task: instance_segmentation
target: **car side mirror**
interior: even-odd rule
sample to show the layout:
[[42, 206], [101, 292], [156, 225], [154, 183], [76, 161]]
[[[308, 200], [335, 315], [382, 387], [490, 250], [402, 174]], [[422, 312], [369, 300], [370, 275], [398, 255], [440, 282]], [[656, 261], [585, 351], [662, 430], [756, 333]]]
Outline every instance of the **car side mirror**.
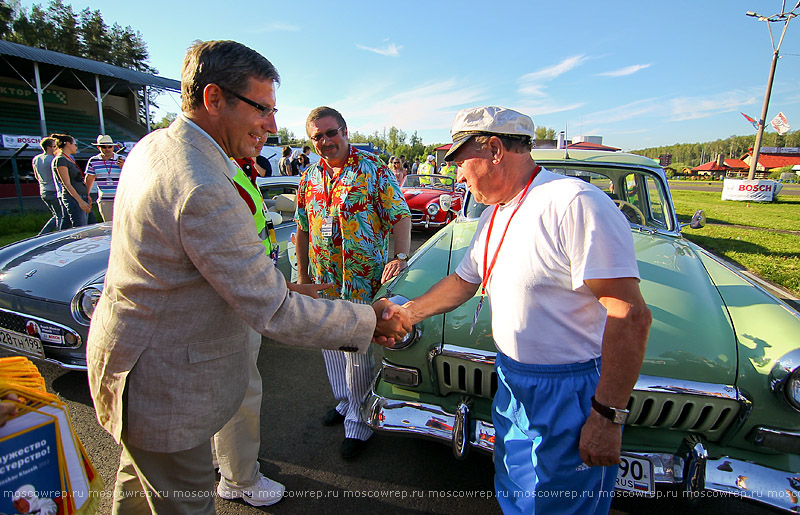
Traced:
[[699, 229], [705, 226], [706, 222], [706, 216], [703, 209], [696, 211], [691, 220], [687, 225], [693, 229]]

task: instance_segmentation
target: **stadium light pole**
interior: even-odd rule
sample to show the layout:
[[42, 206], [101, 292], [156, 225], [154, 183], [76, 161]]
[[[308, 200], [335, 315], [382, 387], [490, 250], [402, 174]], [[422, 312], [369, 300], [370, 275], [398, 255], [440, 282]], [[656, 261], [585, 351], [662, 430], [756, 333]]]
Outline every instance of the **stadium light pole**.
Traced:
[[[775, 14], [771, 16], [763, 16], [752, 11], [745, 12], [747, 16], [754, 17], [761, 21], [766, 21], [769, 31], [771, 41], [773, 48], [773, 55], [771, 67], [760, 118], [748, 175], [748, 180], [753, 180], [755, 175], [755, 171], [757, 167], [761, 144], [763, 136], [775, 72], [779, 55], [780, 48], [787, 30], [789, 21], [798, 15], [794, 12], [800, 5], [800, 0], [791, 11], [786, 13], [784, 0], [781, 13]], [[770, 23], [784, 21], [784, 25], [781, 36], [777, 45], [775, 45]]]

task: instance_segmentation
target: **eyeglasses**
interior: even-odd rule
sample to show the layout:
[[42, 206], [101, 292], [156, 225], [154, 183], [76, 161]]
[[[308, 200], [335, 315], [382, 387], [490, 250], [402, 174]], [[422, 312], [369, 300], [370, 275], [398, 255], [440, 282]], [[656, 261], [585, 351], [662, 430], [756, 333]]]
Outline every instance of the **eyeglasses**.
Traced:
[[104, 149], [112, 149], [115, 148], [111, 145], [100, 145], [99, 148]]
[[310, 136], [310, 139], [315, 142], [319, 142], [324, 136], [330, 139], [336, 136], [343, 127], [340, 127], [326, 131], [323, 133]]
[[391, 164], [401, 164], [401, 161], [397, 160], [395, 160], [391, 162], [393, 163]]
[[262, 118], [265, 118], [278, 112], [278, 108], [265, 106], [250, 99], [244, 96], [238, 94], [224, 87], [218, 85], [222, 90], [234, 96], [241, 101], [246, 103], [260, 111]]

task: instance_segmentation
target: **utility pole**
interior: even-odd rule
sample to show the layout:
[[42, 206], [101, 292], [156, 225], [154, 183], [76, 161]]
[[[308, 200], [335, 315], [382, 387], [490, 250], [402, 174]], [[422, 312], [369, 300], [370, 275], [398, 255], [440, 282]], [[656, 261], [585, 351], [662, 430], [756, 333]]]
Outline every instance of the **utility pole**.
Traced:
[[[787, 30], [789, 21], [798, 15], [794, 12], [800, 5], [800, 0], [791, 11], [785, 12], [785, 0], [783, 0], [781, 13], [766, 17], [749, 10], [746, 15], [751, 17], [755, 17], [760, 21], [767, 21], [771, 41], [773, 48], [773, 55], [761, 116], [758, 123], [758, 127], [749, 169], [748, 180], [753, 180], [758, 163], [760, 153], [760, 149], [764, 131], [775, 72], [779, 55], [780, 48]], [[775, 45], [770, 23], [780, 21], [785, 21], [781, 36], [777, 45]]]

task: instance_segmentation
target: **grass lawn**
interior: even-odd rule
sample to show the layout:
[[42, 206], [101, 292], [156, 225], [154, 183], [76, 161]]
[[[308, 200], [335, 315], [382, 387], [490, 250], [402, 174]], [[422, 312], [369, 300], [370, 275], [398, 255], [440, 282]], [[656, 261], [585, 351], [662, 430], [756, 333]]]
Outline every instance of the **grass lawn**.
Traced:
[[15, 214], [8, 214], [0, 216], [0, 247], [24, 239], [37, 235], [41, 229], [50, 218], [50, 212], [30, 211], [23, 215]]
[[739, 202], [720, 200], [720, 192], [707, 192], [683, 190], [671, 190], [679, 219], [688, 221], [696, 209], [704, 209], [709, 224], [732, 224], [761, 228], [767, 230], [752, 230], [722, 225], [707, 225], [704, 229], [694, 230], [687, 227], [682, 230], [686, 238], [713, 252], [739, 264], [768, 281], [778, 284], [800, 297], [800, 234], [781, 233], [774, 230], [800, 231], [800, 197], [780, 195], [778, 201], [771, 203]]

